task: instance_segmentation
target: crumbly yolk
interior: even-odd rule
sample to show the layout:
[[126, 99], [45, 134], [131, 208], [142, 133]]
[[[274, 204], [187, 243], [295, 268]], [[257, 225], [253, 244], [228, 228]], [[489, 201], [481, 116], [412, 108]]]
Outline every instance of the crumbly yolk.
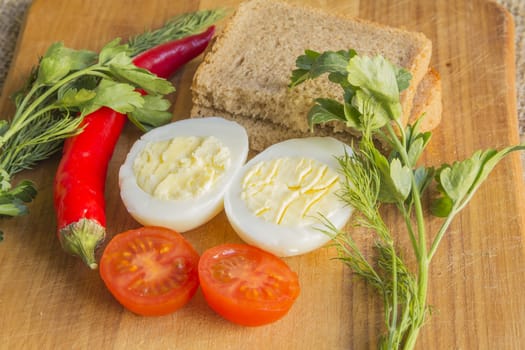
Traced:
[[183, 136], [168, 140], [148, 143], [134, 161], [133, 168], [139, 187], [156, 198], [170, 200], [176, 200], [194, 198], [198, 197], [210, 190], [224, 174], [231, 162], [230, 150], [226, 147], [216, 138], [212, 136], [207, 137]]
[[295, 226], [308, 225], [319, 219], [320, 214], [326, 216], [340, 207], [336, 193], [340, 187], [338, 173], [326, 165], [313, 159], [294, 157], [285, 157], [257, 163], [246, 174], [242, 183], [242, 198], [246, 203], [249, 209], [256, 215], [270, 222], [282, 225]]

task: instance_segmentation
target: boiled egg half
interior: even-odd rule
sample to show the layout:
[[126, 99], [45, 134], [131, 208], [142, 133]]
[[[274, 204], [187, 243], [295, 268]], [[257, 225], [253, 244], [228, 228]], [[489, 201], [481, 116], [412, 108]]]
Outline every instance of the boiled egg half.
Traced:
[[271, 146], [250, 160], [235, 176], [224, 198], [224, 206], [227, 217], [235, 231], [244, 241], [281, 257], [303, 254], [319, 248], [330, 240], [330, 236], [322, 232], [326, 228], [320, 218], [325, 218], [338, 229], [342, 228], [351, 216], [352, 208], [341, 201], [337, 194], [341, 187], [341, 176], [338, 171], [339, 167], [336, 157], [352, 153], [351, 148], [336, 139], [329, 137], [308, 137], [310, 138], [291, 139]]
[[246, 161], [248, 153], [248, 137], [244, 128], [237, 123], [218, 117], [209, 117], [177, 121], [154, 129], [144, 134], [133, 145], [119, 171], [119, 182], [121, 199], [128, 211], [135, 220], [146, 226], [161, 226], [184, 232], [200, 226], [210, 220], [223, 209], [223, 198], [225, 192], [235, 175]]

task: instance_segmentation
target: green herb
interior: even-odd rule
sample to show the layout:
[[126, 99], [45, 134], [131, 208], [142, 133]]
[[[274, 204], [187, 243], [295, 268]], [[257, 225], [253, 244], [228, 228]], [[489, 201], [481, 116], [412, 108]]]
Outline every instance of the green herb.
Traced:
[[[118, 38], [104, 46], [99, 54], [91, 51], [67, 48], [61, 43], [53, 43], [31, 73], [25, 86], [13, 96], [16, 112], [12, 118], [0, 121], [0, 216], [16, 216], [28, 213], [27, 205], [36, 195], [35, 185], [27, 180], [22, 180], [15, 186], [12, 182], [13, 175], [25, 169], [29, 169], [42, 160], [50, 157], [61, 149], [63, 140], [82, 131], [80, 127], [82, 117], [105, 105], [121, 113], [133, 114], [133, 121], [142, 131], [171, 121], [171, 114], [167, 110], [171, 104], [162, 96], [174, 91], [173, 84], [131, 64], [133, 57], [154, 46], [192, 34], [198, 33], [226, 14], [223, 10], [211, 10], [183, 14], [172, 19], [161, 28], [151, 32], [147, 32], [133, 38], [126, 44], [122, 44]], [[137, 89], [145, 90], [149, 94], [143, 97]]]
[[[469, 159], [450, 164], [444, 164], [436, 169], [432, 167], [417, 166], [420, 157], [431, 138], [431, 133], [419, 131], [419, 120], [413, 125], [403, 126], [400, 121], [402, 111], [398, 93], [408, 87], [411, 77], [409, 72], [392, 64], [381, 56], [371, 58], [358, 56], [354, 50], [318, 53], [313, 51], [307, 51], [295, 61], [297, 68], [292, 72], [291, 87], [326, 73], [330, 80], [340, 85], [343, 91], [342, 101], [319, 98], [308, 114], [308, 121], [312, 129], [317, 124], [338, 120], [359, 131], [360, 138], [353, 152], [337, 159], [344, 177], [343, 190], [340, 194], [341, 199], [355, 208], [356, 213], [353, 218], [355, 225], [375, 232], [377, 256], [374, 260], [362, 253], [350, 233], [338, 231], [329, 221], [323, 218], [326, 233], [334, 237], [333, 242], [338, 251], [338, 258], [346, 264], [358, 275], [373, 286], [383, 298], [386, 333], [380, 338], [379, 349], [413, 349], [420, 331], [429, 313], [429, 307], [426, 300], [429, 276], [429, 265], [444, 235], [454, 218], [468, 203], [478, 188], [502, 158], [514, 151], [525, 150], [525, 145], [509, 147], [499, 151], [491, 149], [474, 153]], [[384, 221], [379, 210], [384, 204], [396, 207], [406, 224], [412, 250], [417, 262], [416, 272], [411, 271], [400, 254], [389, 228]], [[434, 235], [426, 231], [425, 217], [421, 197], [434, 184], [441, 194], [432, 200], [431, 213], [444, 219], [439, 229]], [[375, 138], [381, 140], [390, 150], [388, 156], [383, 155], [374, 142]]]

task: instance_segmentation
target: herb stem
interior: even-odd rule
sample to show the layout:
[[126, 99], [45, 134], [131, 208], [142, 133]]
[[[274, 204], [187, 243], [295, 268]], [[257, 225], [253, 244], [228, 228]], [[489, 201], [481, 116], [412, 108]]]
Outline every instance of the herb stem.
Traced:
[[419, 333], [421, 327], [416, 327], [412, 326], [409, 330], [403, 347], [404, 350], [411, 350], [415, 348], [415, 346]]
[[410, 214], [406, 209], [407, 208], [403, 205], [399, 205], [401, 206], [398, 206], [402, 213], [405, 220], [405, 222], [411, 242], [413, 249], [417, 259], [419, 259], [419, 249], [416, 237], [415, 236], [413, 228], [411, 219]]
[[388, 244], [390, 244], [390, 248], [392, 263], [392, 312], [390, 325], [389, 336], [389, 349], [394, 348], [393, 342], [395, 341], [397, 328], [398, 310], [398, 280], [397, 276], [398, 272], [397, 267], [397, 257], [394, 246], [393, 241]]
[[[15, 116], [14, 120], [10, 127], [0, 140], [0, 148], [14, 135], [26, 126], [33, 120], [42, 113], [34, 113], [38, 106], [42, 104], [60, 88], [67, 83], [81, 76], [89, 75], [100, 76], [100, 71], [109, 70], [97, 64], [72, 73], [63, 78], [54, 84], [27, 107], [22, 114]], [[40, 84], [35, 84], [33, 91], [43, 86]], [[49, 110], [49, 106], [44, 109]]]
[[[418, 263], [417, 294], [418, 300], [423, 301], [418, 304], [418, 312], [414, 313], [415, 317], [408, 331], [407, 338], [404, 349], [413, 349], [421, 326], [425, 317], [426, 305], [426, 299], [428, 287], [428, 278], [429, 260], [427, 254], [426, 231], [423, 211], [419, 189], [413, 172], [410, 173], [412, 188], [412, 195], [415, 211], [418, 235], [415, 254], [419, 256]], [[396, 135], [394, 130], [390, 124], [387, 124], [387, 129], [390, 135], [394, 145], [404, 163], [410, 165], [406, 147]], [[403, 136], [403, 143], [405, 139]]]
[[433, 257], [436, 252], [440, 242], [456, 215], [461, 209], [456, 209], [456, 208], [451, 211], [451, 212], [446, 218], [435, 237], [432, 243], [431, 247], [429, 251], [428, 256], [429, 262]]
[[28, 103], [39, 88], [43, 87], [43, 86], [39, 84], [34, 84], [36, 85], [33, 85], [24, 98], [21, 103], [17, 108], [17, 109], [13, 118], [13, 121], [17, 120], [18, 117], [19, 119], [20, 112], [24, 110], [27, 103]]

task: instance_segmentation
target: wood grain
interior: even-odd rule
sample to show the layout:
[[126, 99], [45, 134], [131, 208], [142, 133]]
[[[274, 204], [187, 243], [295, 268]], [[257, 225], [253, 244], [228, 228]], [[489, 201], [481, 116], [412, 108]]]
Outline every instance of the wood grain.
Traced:
[[[374, 291], [355, 278], [338, 262], [330, 259], [335, 253], [328, 248], [286, 260], [300, 276], [302, 294], [288, 316], [273, 325], [256, 328], [238, 327], [223, 320], [208, 308], [200, 292], [185, 308], [172, 315], [153, 318], [138, 317], [122, 309], [105, 288], [96, 272], [89, 270], [79, 261], [62, 253], [55, 235], [55, 222], [52, 204], [52, 179], [59, 157], [55, 157], [20, 175], [33, 179], [38, 185], [39, 194], [28, 216], [0, 221], [6, 238], [0, 245], [0, 348], [75, 348], [202, 349], [360, 349], [375, 348], [377, 336], [382, 329], [381, 305]], [[521, 163], [518, 155], [513, 155], [501, 163], [468, 207], [452, 225], [432, 264], [429, 300], [434, 313], [420, 335], [419, 349], [521, 349], [525, 344], [525, 299], [521, 296], [525, 283], [525, 245], [524, 194]], [[479, 0], [376, 0], [370, 1], [308, 0], [312, 6], [423, 32], [434, 42], [432, 64], [440, 72], [443, 83], [444, 118], [423, 161], [435, 165], [464, 158], [479, 148], [500, 147], [519, 142], [516, 109], [512, 17], [495, 3]], [[14, 112], [8, 96], [20, 87], [31, 67], [53, 41], [63, 41], [67, 46], [97, 50], [115, 36], [126, 38], [148, 28], [158, 27], [171, 16], [196, 9], [223, 6], [234, 8], [239, 0], [168, 1], [102, 0], [81, 1], [35, 0], [28, 13], [0, 103], [0, 114], [6, 118]], [[108, 230], [110, 235], [139, 225], [127, 214], [118, 196], [117, 170], [139, 132], [128, 126], [121, 137], [110, 165], [107, 187]], [[239, 241], [222, 212], [211, 223], [185, 234], [199, 252], [219, 243]], [[173, 80], [177, 90], [174, 100], [174, 119], [187, 118], [191, 104], [189, 87], [198, 59], [186, 66]], [[401, 221], [386, 209], [389, 225], [401, 228]], [[440, 221], [431, 219], [427, 229], [435, 231]], [[364, 235], [359, 241], [366, 245], [371, 239]], [[406, 243], [402, 230], [399, 238]]]

